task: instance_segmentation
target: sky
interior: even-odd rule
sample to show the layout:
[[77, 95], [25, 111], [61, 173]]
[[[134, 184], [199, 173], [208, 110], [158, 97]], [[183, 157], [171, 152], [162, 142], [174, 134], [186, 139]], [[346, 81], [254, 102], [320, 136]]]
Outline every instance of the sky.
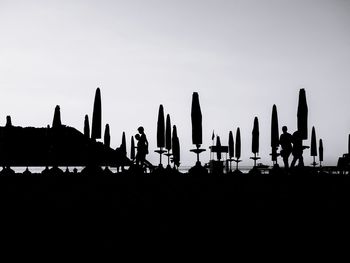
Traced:
[[[347, 143], [350, 126], [349, 102], [350, 92], [350, 0], [131, 0], [125, 1], [94, 0], [0, 0], [0, 125], [5, 125], [7, 115], [12, 115], [12, 125], [42, 127], [51, 126], [55, 106], [60, 105], [63, 124], [83, 130], [85, 113], [92, 117], [94, 95], [97, 87], [101, 88], [103, 125], [109, 123], [111, 131], [111, 146], [116, 149], [121, 143], [122, 131], [126, 132], [128, 145], [131, 136], [137, 134], [137, 128], [142, 125], [149, 141], [150, 154], [147, 158], [156, 165], [158, 158], [156, 151], [156, 127], [159, 104], [163, 104], [165, 113], [171, 115], [172, 125], [176, 124], [181, 145], [182, 165], [194, 165], [195, 155], [189, 151], [193, 146], [191, 140], [191, 101], [193, 92], [198, 92], [203, 116], [203, 148], [208, 150], [200, 156], [203, 163], [208, 161], [212, 132], [220, 136], [222, 144], [227, 144], [229, 131], [236, 133], [237, 126], [241, 128], [243, 165], [252, 165], [251, 138], [254, 117], [258, 116], [260, 127], [260, 162], [270, 164], [270, 132], [272, 104], [277, 106], [280, 129], [285, 124], [291, 133], [296, 130], [296, 117], [299, 89], [305, 88], [309, 110], [309, 132], [315, 125], [317, 139], [323, 138], [325, 165], [336, 165], [338, 157], [347, 152]], [[306, 165], [312, 162], [309, 151], [305, 151], [304, 158]]]

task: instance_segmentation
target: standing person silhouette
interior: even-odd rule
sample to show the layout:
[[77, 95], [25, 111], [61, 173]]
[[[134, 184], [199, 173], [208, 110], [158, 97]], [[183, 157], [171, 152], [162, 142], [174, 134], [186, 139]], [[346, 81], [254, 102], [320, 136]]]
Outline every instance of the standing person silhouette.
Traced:
[[284, 165], [284, 166], [287, 170], [289, 167], [289, 160], [288, 162], [289, 157], [292, 152], [292, 139], [293, 139], [291, 134], [287, 132], [287, 126], [283, 126], [282, 129], [283, 132], [280, 137], [280, 144], [282, 149], [281, 149], [280, 153], [283, 159]]
[[139, 134], [138, 134], [134, 137], [138, 140], [137, 145], [137, 150], [136, 163], [142, 167], [144, 166], [145, 158], [148, 153], [149, 153], [148, 148], [148, 141], [146, 136], [144, 132], [144, 129], [141, 125], [138, 129]]
[[304, 166], [303, 157], [303, 150], [310, 147], [306, 146], [303, 146], [302, 143], [302, 138], [300, 133], [298, 130], [294, 132], [292, 137], [293, 147], [292, 151], [293, 157], [293, 159], [291, 165], [292, 169], [294, 167], [297, 160], [298, 160], [298, 165], [299, 167], [303, 167]]

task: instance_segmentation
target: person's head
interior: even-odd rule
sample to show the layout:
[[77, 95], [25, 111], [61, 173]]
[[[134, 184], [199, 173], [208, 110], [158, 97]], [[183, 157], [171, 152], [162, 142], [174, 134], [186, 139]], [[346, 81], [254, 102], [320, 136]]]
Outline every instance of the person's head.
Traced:
[[137, 129], [138, 131], [138, 132], [142, 134], [144, 132], [144, 128], [141, 126]]
[[140, 134], [136, 134], [135, 137], [136, 140], [139, 140], [140, 138]]
[[287, 130], [287, 126], [283, 126], [282, 129], [283, 133], [286, 133], [288, 129]]

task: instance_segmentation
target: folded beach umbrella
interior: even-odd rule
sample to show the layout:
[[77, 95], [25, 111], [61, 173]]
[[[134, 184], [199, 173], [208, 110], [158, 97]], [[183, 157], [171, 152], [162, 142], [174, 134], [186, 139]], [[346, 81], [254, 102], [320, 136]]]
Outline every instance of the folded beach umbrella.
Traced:
[[90, 138], [90, 131], [89, 120], [88, 115], [85, 115], [84, 126], [84, 133], [85, 137]]
[[106, 124], [105, 128], [104, 141], [105, 146], [110, 147], [110, 129], [109, 124]]
[[221, 160], [222, 156], [220, 149], [221, 147], [221, 141], [219, 136], [217, 136], [216, 146], [217, 148], [217, 159], [220, 160]]
[[316, 155], [317, 157], [317, 149], [316, 136], [315, 127], [312, 127], [311, 142], [311, 156], [315, 157]]
[[192, 126], [192, 143], [196, 145], [198, 149], [202, 142], [202, 115], [199, 100], [199, 96], [197, 92], [194, 92], [192, 98], [191, 116]]
[[240, 128], [237, 128], [236, 135], [235, 153], [235, 156], [237, 160], [239, 160], [241, 156], [241, 143]]
[[317, 163], [315, 162], [315, 158], [317, 155], [317, 151], [316, 134], [314, 126], [313, 128], [312, 126], [311, 142], [311, 147], [310, 151], [312, 158], [313, 156], [313, 161], [312, 165], [315, 167]]
[[164, 109], [162, 104], [161, 106], [160, 104], [158, 113], [157, 130], [157, 146], [158, 148], [162, 148], [165, 147], [165, 130], [164, 113]]
[[277, 109], [276, 105], [273, 105], [272, 111], [271, 126], [271, 142], [272, 154], [271, 152], [272, 160], [273, 162], [277, 162], [277, 149], [279, 145], [279, 129], [278, 120]]
[[102, 124], [101, 109], [101, 95], [100, 90], [98, 87], [96, 90], [94, 104], [92, 122], [92, 133], [91, 135], [92, 139], [100, 139], [101, 137]]
[[237, 158], [233, 160], [236, 162], [236, 170], [238, 170], [238, 164], [241, 160], [240, 161], [241, 153], [241, 143], [240, 128], [237, 128], [236, 135], [235, 152], [235, 157]]
[[323, 146], [323, 142], [321, 138], [319, 141], [319, 156], [320, 166], [322, 165], [323, 159], [323, 150], [324, 152]]
[[302, 139], [306, 140], [308, 137], [308, 108], [307, 104], [306, 97], [305, 89], [300, 89], [299, 93], [299, 97], [297, 115], [297, 125], [298, 131], [299, 131], [302, 138]]
[[[58, 104], [55, 108], [53, 122], [52, 127], [54, 128], [58, 128], [62, 126], [61, 121], [60, 107]], [[6, 122], [11, 124], [7, 124], [7, 126], [11, 126], [12, 125], [11, 123], [11, 119], [9, 116], [7, 119], [10, 120], [10, 121]]]
[[252, 133], [252, 153], [256, 154], [254, 155], [258, 154], [259, 150], [259, 124], [258, 119], [256, 116], [254, 119], [254, 123]]
[[127, 153], [126, 148], [126, 139], [125, 132], [123, 132], [122, 137], [122, 142], [120, 147], [122, 154], [126, 156]]
[[172, 144], [173, 160], [175, 166], [176, 164], [177, 168], [180, 164], [180, 147], [179, 140], [177, 134], [177, 129], [176, 125], [173, 126], [172, 140]]
[[94, 104], [92, 122], [92, 131], [91, 138], [94, 139], [100, 139], [101, 137], [102, 122], [101, 111], [101, 95], [100, 90], [98, 87], [96, 90]]
[[168, 152], [170, 151], [172, 147], [171, 146], [171, 123], [170, 116], [171, 115], [167, 114], [166, 121], [166, 127], [165, 136], [166, 140], [165, 147], [168, 151]]
[[229, 157], [230, 159], [234, 157], [234, 145], [233, 134], [231, 130], [229, 133], [229, 140], [228, 144], [229, 152]]
[[135, 147], [134, 138], [135, 137], [131, 136], [131, 144], [130, 155], [130, 159], [133, 160], [135, 159]]

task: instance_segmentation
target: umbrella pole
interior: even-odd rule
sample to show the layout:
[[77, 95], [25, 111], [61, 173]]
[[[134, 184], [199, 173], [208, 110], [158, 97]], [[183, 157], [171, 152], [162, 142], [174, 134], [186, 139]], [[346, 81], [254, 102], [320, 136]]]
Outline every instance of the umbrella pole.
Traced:
[[256, 153], [254, 153], [254, 167], [256, 167]]
[[168, 166], [170, 166], [170, 150], [168, 150]]
[[[197, 152], [197, 163], [199, 163], [199, 152]], [[198, 150], [200, 146], [198, 145], [196, 145], [197, 149]]]
[[160, 147], [160, 165], [162, 165], [162, 147]]
[[315, 156], [313, 156], [313, 165], [314, 169], [316, 165], [315, 159]]

